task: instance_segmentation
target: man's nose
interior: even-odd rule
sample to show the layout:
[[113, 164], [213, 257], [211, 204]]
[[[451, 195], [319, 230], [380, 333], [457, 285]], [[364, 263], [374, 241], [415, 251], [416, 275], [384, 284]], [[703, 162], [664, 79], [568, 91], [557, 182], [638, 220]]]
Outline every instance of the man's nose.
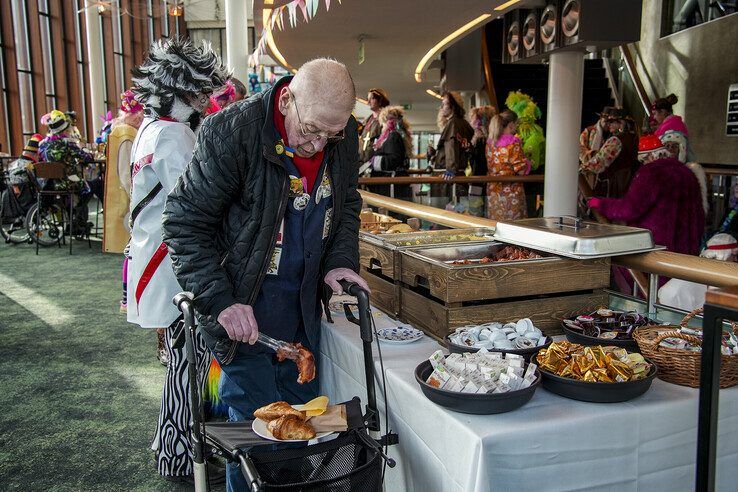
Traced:
[[316, 152], [320, 152], [325, 147], [327, 143], [327, 139], [323, 138], [319, 138], [313, 141], [312, 140], [312, 145]]

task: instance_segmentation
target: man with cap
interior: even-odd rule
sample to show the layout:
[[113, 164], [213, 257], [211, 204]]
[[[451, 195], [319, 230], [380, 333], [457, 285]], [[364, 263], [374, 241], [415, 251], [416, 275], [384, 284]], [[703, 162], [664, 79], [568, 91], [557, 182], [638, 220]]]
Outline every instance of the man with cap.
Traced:
[[[273, 350], [255, 344], [260, 332], [290, 343], [300, 343], [315, 354], [319, 353], [322, 309], [332, 292], [342, 292], [339, 280], [355, 281], [368, 290], [368, 286], [358, 274], [358, 235], [361, 198], [357, 190], [359, 158], [357, 124], [351, 114], [355, 104], [355, 87], [346, 67], [333, 59], [318, 59], [305, 63], [293, 77], [283, 77], [271, 88], [205, 118], [191, 162], [169, 196], [163, 218], [163, 237], [172, 258], [174, 268], [183, 289], [194, 293], [202, 335], [223, 369], [219, 392], [222, 401], [230, 407], [230, 420], [252, 419], [256, 408], [281, 400], [294, 404], [307, 402], [319, 394], [318, 379], [299, 384], [296, 363], [279, 360]], [[228, 491], [248, 489], [238, 467], [228, 465]]]
[[[39, 134], [34, 134], [27, 142], [20, 157], [9, 164], [7, 171], [9, 188], [2, 192], [2, 220], [14, 219], [10, 232], [11, 234], [16, 231], [22, 230], [24, 226], [23, 219], [28, 211], [35, 201], [30, 185], [28, 172], [38, 160], [38, 150], [39, 142], [44, 138]], [[11, 199], [10, 193], [14, 194]]]
[[610, 106], [606, 106], [599, 115], [599, 118], [596, 123], [585, 128], [580, 135], [580, 146], [579, 159], [580, 165], [586, 164], [597, 152], [601, 148], [603, 143], [609, 136], [609, 127], [607, 119], [610, 113], [614, 108]]
[[[590, 198], [588, 204], [590, 208], [596, 210], [611, 221], [624, 223], [629, 226], [649, 229], [652, 233], [655, 244], [666, 246], [669, 251], [691, 255], [698, 254], [705, 223], [705, 212], [703, 208], [699, 182], [692, 171], [671, 155], [656, 135], [647, 135], [640, 138], [638, 149], [638, 159], [643, 165], [636, 173], [625, 195], [621, 198]], [[620, 280], [625, 279], [625, 284], [619, 283], [621, 287], [633, 286], [630, 277], [621, 276]], [[661, 278], [661, 285], [668, 279]]]
[[382, 109], [390, 105], [389, 97], [386, 91], [380, 88], [373, 88], [368, 91], [367, 100], [372, 113], [364, 121], [360, 136], [360, 156], [362, 164], [370, 161], [374, 153], [374, 143], [381, 133], [382, 127], [379, 121], [379, 114]]

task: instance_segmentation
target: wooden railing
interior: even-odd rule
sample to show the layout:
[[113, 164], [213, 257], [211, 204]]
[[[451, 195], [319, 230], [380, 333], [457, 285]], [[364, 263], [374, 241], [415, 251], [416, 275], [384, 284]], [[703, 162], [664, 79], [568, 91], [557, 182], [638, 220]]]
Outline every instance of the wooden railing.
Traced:
[[[738, 263], [726, 262], [664, 251], [615, 257], [611, 260], [617, 264], [635, 270], [717, 287], [730, 287], [738, 285]], [[415, 217], [452, 228], [479, 227], [493, 227], [497, 224], [494, 220], [460, 214], [436, 208], [387, 197], [364, 191], [360, 191], [365, 204], [382, 208], [408, 216]]]
[[535, 175], [515, 176], [458, 176], [446, 181], [442, 176], [420, 176], [414, 177], [410, 176], [396, 177], [365, 177], [359, 178], [359, 184], [370, 185], [382, 185], [393, 184], [397, 185], [418, 184], [440, 184], [444, 183], [451, 184], [472, 184], [496, 182], [542, 183], [544, 180], [544, 175], [540, 174]]

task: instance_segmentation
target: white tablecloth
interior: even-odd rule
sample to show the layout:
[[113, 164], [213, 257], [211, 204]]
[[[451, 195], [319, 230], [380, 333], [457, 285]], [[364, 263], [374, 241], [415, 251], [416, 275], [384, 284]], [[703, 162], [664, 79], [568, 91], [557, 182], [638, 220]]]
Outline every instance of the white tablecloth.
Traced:
[[[406, 345], [381, 345], [390, 405], [389, 425], [400, 437], [400, 444], [390, 448], [390, 455], [398, 460], [398, 467], [387, 472], [387, 490], [410, 491], [555, 491], [559, 490], [666, 491], [672, 492], [694, 490], [698, 391], [656, 380], [646, 394], [630, 402], [611, 404], [586, 403], [563, 398], [539, 388], [530, 402], [518, 410], [498, 415], [468, 415], [447, 410], [426, 399], [414, 378], [414, 368], [440, 346], [427, 336], [421, 341]], [[323, 323], [319, 371], [322, 391], [333, 401], [344, 401], [358, 394], [366, 404], [366, 389], [359, 328], [340, 316], [334, 316], [334, 324]], [[738, 391], [738, 387], [720, 391], [717, 478], [718, 490], [738, 491]], [[378, 356], [375, 346], [374, 355], [377, 378], [378, 400], [382, 398]], [[378, 329], [392, 324], [387, 315], [376, 317]]]

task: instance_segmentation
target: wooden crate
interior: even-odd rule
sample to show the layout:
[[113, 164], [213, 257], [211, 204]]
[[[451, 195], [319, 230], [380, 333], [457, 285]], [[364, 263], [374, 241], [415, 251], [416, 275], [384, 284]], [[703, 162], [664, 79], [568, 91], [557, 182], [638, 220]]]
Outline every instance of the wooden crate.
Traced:
[[[430, 295], [446, 303], [456, 303], [466, 301], [476, 301], [575, 291], [583, 291], [609, 287], [610, 260], [606, 258], [591, 260], [576, 260], [544, 254], [542, 259], [507, 262], [492, 262], [481, 265], [456, 266], [444, 264], [442, 258], [457, 259], [459, 255], [479, 258], [505, 247], [500, 242], [451, 247], [443, 246], [402, 251], [400, 261], [395, 260], [394, 265], [401, 264], [400, 282], [411, 287], [424, 287], [430, 290]], [[431, 262], [426, 258], [436, 258]]]
[[395, 250], [376, 244], [362, 240], [359, 241], [360, 263], [361, 269], [373, 270], [377, 270], [384, 276], [393, 280], [399, 280], [400, 271], [398, 261], [399, 253]]
[[400, 313], [401, 299], [401, 293], [399, 283], [381, 275], [379, 270], [369, 270], [362, 267], [360, 271], [361, 277], [365, 279], [371, 290], [371, 301], [372, 305], [392, 316], [398, 318]]
[[488, 304], [474, 305], [464, 305], [460, 303], [446, 304], [402, 286], [400, 294], [402, 300], [400, 312], [401, 321], [412, 324], [434, 338], [441, 340], [457, 327], [494, 321], [501, 322], [517, 321], [522, 318], [530, 318], [536, 326], [549, 336], [562, 334], [561, 319], [591, 311], [608, 304], [608, 295], [600, 289], [587, 292], [569, 293], [562, 295], [537, 296], [533, 298], [502, 300]]

